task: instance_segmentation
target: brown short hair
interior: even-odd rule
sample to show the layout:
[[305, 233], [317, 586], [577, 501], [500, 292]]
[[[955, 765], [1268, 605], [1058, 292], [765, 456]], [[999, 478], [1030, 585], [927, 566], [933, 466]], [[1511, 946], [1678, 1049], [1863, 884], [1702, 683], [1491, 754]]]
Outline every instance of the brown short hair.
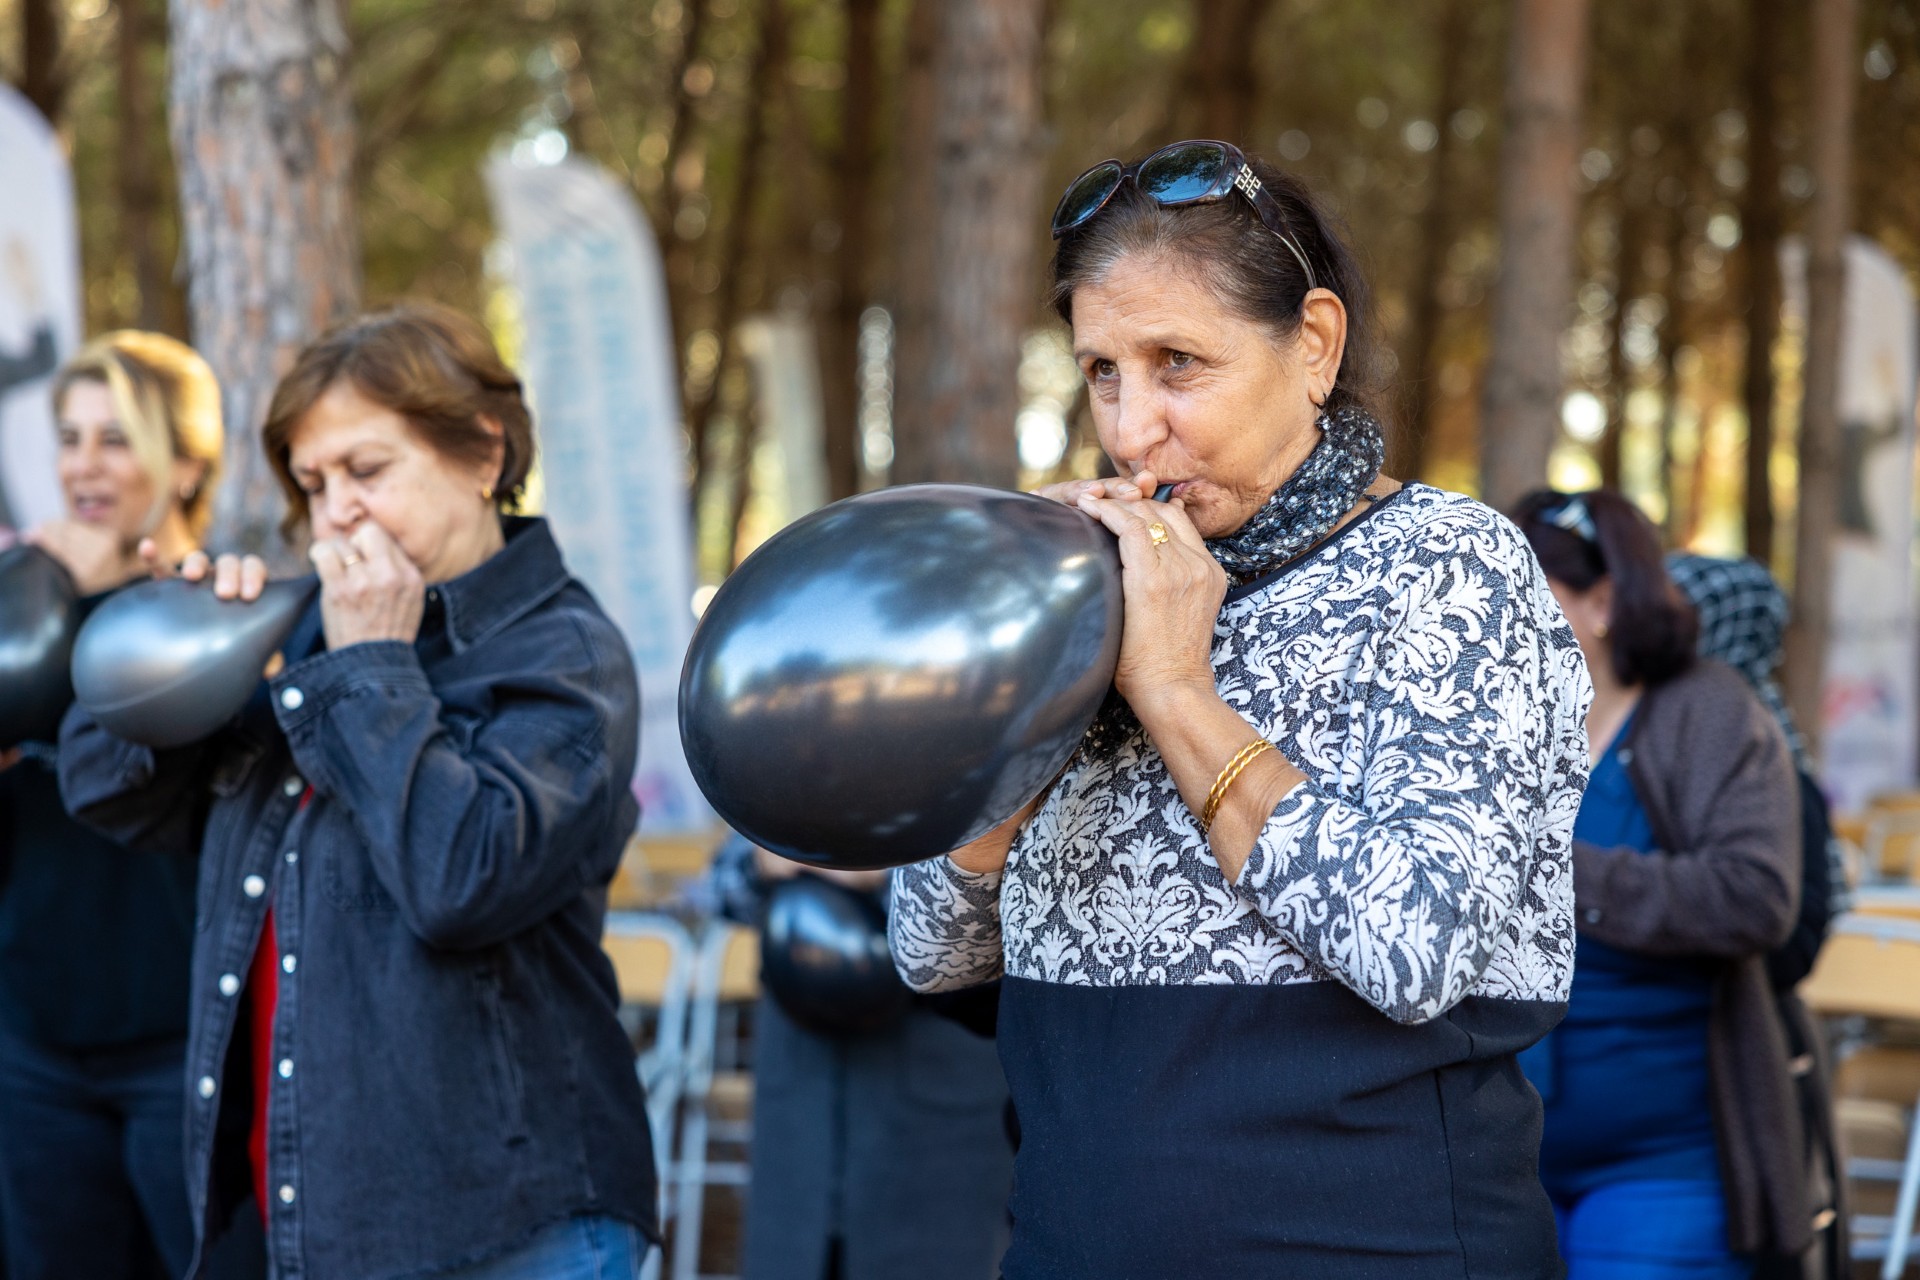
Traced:
[[[120, 329], [93, 339], [60, 368], [52, 382], [52, 404], [58, 415], [71, 388], [78, 382], [98, 382], [108, 388], [119, 425], [154, 485], [157, 501], [149, 523], [156, 527], [176, 499], [195, 540], [203, 537], [212, 515], [212, 496], [220, 475], [224, 437], [219, 384], [207, 364], [192, 348], [164, 334]], [[200, 482], [188, 495], [174, 493], [170, 466], [175, 459], [200, 461], [204, 469]]]
[[344, 381], [364, 397], [404, 417], [426, 443], [445, 458], [463, 462], [483, 461], [494, 442], [480, 420], [483, 416], [499, 423], [505, 447], [494, 489], [494, 502], [505, 509], [521, 497], [535, 454], [532, 420], [518, 376], [505, 364], [486, 329], [466, 315], [438, 304], [409, 300], [356, 318], [330, 329], [302, 350], [275, 390], [262, 431], [262, 444], [290, 505], [283, 528], [289, 533], [305, 519], [307, 497], [291, 476], [290, 441], [300, 421], [333, 386]]

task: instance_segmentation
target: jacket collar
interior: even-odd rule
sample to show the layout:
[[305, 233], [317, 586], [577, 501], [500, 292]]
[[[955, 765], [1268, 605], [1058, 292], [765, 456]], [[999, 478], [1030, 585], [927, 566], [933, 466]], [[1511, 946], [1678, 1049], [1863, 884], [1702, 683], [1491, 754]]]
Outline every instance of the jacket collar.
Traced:
[[467, 573], [429, 589], [429, 609], [437, 597], [450, 645], [456, 653], [485, 639], [558, 593], [570, 581], [567, 569], [545, 518], [507, 517], [502, 520], [506, 543], [502, 550]]

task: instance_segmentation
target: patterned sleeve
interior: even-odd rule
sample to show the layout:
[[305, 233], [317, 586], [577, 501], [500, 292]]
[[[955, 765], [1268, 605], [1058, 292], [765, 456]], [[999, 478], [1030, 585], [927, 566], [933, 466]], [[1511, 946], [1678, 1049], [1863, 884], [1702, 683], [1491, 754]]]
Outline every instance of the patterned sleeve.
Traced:
[[[1435, 1019], [1477, 987], [1525, 998], [1563, 999], [1571, 967], [1570, 832], [1588, 769], [1583, 716], [1591, 695], [1583, 660], [1532, 556], [1513, 528], [1499, 520], [1468, 530], [1447, 550], [1403, 564], [1386, 585], [1391, 597], [1353, 688], [1362, 767], [1351, 775], [1296, 759], [1309, 777], [1281, 802], [1259, 836], [1236, 886], [1309, 957], [1398, 1023]], [[1283, 738], [1313, 754], [1309, 731]]]
[[992, 981], [1003, 975], [1003, 957], [999, 894], [1003, 872], [979, 873], [964, 871], [945, 855], [895, 871], [892, 880], [892, 907], [889, 920], [889, 942], [896, 966], [908, 986], [920, 993], [952, 991]]

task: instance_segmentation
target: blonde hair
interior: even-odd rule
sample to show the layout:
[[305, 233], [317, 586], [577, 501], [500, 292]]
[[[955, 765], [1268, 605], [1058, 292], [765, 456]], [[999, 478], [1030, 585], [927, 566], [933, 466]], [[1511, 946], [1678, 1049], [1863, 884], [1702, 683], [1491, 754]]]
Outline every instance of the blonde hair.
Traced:
[[[219, 477], [224, 437], [219, 385], [207, 363], [187, 345], [159, 333], [120, 329], [91, 340], [57, 372], [51, 388], [56, 414], [74, 383], [94, 380], [107, 386], [119, 425], [156, 489], [155, 505], [146, 522], [149, 530], [158, 527], [176, 499], [196, 541], [203, 536], [212, 517], [212, 496]], [[174, 492], [171, 468], [175, 460], [199, 461], [205, 467], [201, 480], [189, 494]]]

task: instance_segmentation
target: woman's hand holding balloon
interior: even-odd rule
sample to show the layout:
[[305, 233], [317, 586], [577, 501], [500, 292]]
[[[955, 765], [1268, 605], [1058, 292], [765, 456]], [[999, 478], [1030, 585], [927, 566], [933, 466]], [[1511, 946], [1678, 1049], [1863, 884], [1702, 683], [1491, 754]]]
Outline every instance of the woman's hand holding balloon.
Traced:
[[259, 556], [223, 554], [216, 559], [199, 550], [191, 552], [176, 566], [167, 564], [160, 556], [154, 540], [145, 538], [139, 545], [138, 552], [148, 572], [156, 579], [165, 579], [177, 576], [188, 582], [201, 582], [212, 576], [214, 593], [219, 599], [251, 602], [258, 599], [267, 582], [267, 566]]
[[1157, 480], [1144, 471], [1130, 481], [1106, 481], [1107, 497], [1084, 492], [1077, 500], [1078, 508], [1102, 522], [1118, 539], [1123, 572], [1124, 622], [1115, 686], [1150, 730], [1157, 707], [1190, 695], [1215, 696], [1210, 656], [1214, 622], [1224, 600], [1228, 581], [1178, 499], [1159, 504], [1150, 500]]
[[42, 524], [28, 533], [24, 540], [48, 553], [66, 569], [80, 596], [90, 596], [122, 585], [142, 572], [142, 564], [137, 558], [128, 556], [119, 534], [108, 528], [67, 519], [56, 519]]
[[323, 624], [329, 648], [336, 650], [358, 643], [393, 640], [410, 643], [417, 637], [424, 609], [426, 584], [419, 570], [383, 527], [367, 520], [346, 537], [317, 540], [308, 553], [322, 583], [321, 603]]

